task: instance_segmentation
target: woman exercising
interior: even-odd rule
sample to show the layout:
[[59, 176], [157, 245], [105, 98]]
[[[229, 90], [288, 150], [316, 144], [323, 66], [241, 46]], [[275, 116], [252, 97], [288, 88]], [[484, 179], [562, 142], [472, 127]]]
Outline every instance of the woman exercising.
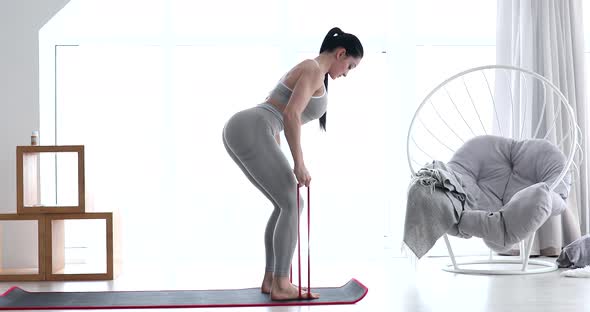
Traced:
[[[310, 121], [319, 118], [320, 127], [325, 131], [327, 100], [328, 76], [334, 79], [347, 76], [348, 72], [357, 66], [363, 57], [363, 48], [358, 38], [337, 28], [333, 28], [327, 34], [322, 43], [319, 55], [313, 59], [307, 59], [298, 64], [285, 74], [269, 95], [264, 103], [237, 113], [230, 118], [223, 130], [223, 141], [228, 153], [248, 178], [275, 206], [266, 227], [265, 234], [266, 267], [261, 289], [262, 293], [270, 293], [272, 300], [286, 300], [299, 299], [299, 291], [289, 280], [289, 273], [297, 238], [297, 215], [298, 211], [296, 189], [300, 185], [310, 186], [311, 177], [305, 165], [300, 140], [301, 126]], [[283, 129], [294, 161], [294, 170], [280, 148], [279, 134]], [[319, 299], [319, 294], [313, 293], [309, 296], [306, 292], [302, 298]]]

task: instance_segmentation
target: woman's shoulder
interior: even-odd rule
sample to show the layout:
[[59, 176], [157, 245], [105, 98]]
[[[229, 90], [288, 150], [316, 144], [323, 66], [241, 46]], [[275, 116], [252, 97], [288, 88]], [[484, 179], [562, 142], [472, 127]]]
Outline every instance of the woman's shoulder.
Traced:
[[315, 60], [311, 59], [305, 59], [295, 66], [294, 68], [298, 68], [302, 71], [319, 74], [321, 72], [318, 64]]
[[290, 71], [286, 73], [283, 79], [285, 82], [289, 82], [294, 85], [296, 81], [302, 78], [307, 79], [318, 80], [316, 81], [323, 82], [323, 77], [320, 69], [316, 62], [312, 59], [307, 59], [302, 61], [293, 67]]

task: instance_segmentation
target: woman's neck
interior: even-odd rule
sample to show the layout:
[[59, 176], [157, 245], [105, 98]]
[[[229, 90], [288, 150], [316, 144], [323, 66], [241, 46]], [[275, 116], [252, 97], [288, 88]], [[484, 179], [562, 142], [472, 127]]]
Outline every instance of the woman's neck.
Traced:
[[319, 55], [314, 59], [319, 63], [320, 69], [324, 75], [328, 72], [334, 59], [332, 55], [330, 54], [323, 53]]

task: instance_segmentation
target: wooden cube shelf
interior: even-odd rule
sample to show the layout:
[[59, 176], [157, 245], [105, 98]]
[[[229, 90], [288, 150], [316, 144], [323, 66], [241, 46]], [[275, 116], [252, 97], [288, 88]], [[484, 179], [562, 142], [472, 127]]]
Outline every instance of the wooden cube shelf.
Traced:
[[[6, 263], [17, 263], [16, 268], [3, 267], [5, 262], [2, 258], [3, 247], [0, 240], [0, 281], [28, 281], [51, 280], [55, 281], [72, 280], [113, 280], [120, 268], [118, 227], [113, 225], [120, 221], [110, 212], [86, 212], [85, 198], [84, 145], [70, 145], [66, 146], [17, 146], [17, 178], [17, 214], [0, 214], [0, 221], [37, 221], [38, 241], [38, 268], [21, 268], [18, 258], [10, 258]], [[86, 242], [74, 243], [80, 237], [74, 236], [66, 254], [66, 237], [71, 229], [69, 224], [76, 225], [81, 225], [77, 232], [82, 238], [88, 234]], [[86, 251], [90, 253], [79, 258], [77, 263], [75, 255], [81, 251]], [[55, 153], [55, 163], [52, 158], [45, 158], [42, 153]], [[71, 156], [65, 155], [57, 157], [59, 153], [77, 153]], [[56, 205], [43, 205], [47, 201], [55, 201]], [[18, 241], [18, 235], [10, 238], [9, 242]], [[63, 192], [61, 183], [66, 183], [66, 192]], [[55, 176], [55, 189], [50, 186]], [[47, 170], [45, 166], [49, 166], [53, 171]], [[51, 198], [55, 190], [55, 200]], [[49, 188], [42, 191], [42, 186]]]
[[[84, 145], [70, 145], [68, 146], [17, 146], [16, 154], [17, 166], [17, 175], [16, 179], [17, 185], [17, 214], [63, 213], [85, 213], [85, 187], [84, 164]], [[32, 202], [40, 203], [39, 166], [40, 153], [73, 153], [77, 153], [77, 205], [68, 205], [44, 206], [40, 204], [34, 205], [27, 205], [27, 203]]]
[[[36, 215], [30, 214], [26, 215], [6, 214], [0, 214], [0, 221], [4, 222], [9, 221], [30, 221], [37, 222], [37, 254], [38, 252], [37, 268], [4, 268], [4, 258], [0, 256], [0, 281], [38, 281], [45, 280], [46, 267], [45, 250], [45, 226], [46, 224], [44, 215]], [[0, 242], [5, 241], [3, 237], [1, 237], [4, 231], [0, 231]], [[0, 243], [0, 251], [5, 251], [5, 247]], [[26, 246], [22, 246], [18, 249], [22, 250]], [[16, 241], [16, 239], [11, 239], [11, 241]]]
[[[102, 213], [96, 212], [94, 213], [72, 214], [49, 214], [45, 215], [45, 225], [46, 229], [45, 242], [46, 253], [45, 256], [46, 280], [112, 280], [116, 275], [115, 270], [119, 268], [114, 266], [115, 260], [119, 257], [113, 253], [119, 249], [114, 243], [118, 241], [113, 238], [117, 236], [113, 224], [113, 213], [109, 212]], [[89, 219], [96, 219], [105, 220], [105, 240], [106, 244], [105, 257], [104, 261], [106, 262], [105, 272], [79, 272], [71, 273], [66, 270], [65, 255], [65, 220], [87, 220]]]

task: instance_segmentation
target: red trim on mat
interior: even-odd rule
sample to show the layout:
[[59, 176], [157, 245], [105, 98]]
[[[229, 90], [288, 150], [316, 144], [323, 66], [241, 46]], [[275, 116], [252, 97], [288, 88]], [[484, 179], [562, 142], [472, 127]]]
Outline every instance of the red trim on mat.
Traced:
[[[350, 279], [362, 287], [366, 291], [361, 297], [354, 301], [350, 302], [314, 302], [313, 300], [305, 301], [285, 301], [287, 302], [279, 301], [271, 303], [249, 304], [234, 304], [232, 305], [228, 304], [206, 305], [164, 305], [142, 306], [105, 306], [101, 307], [69, 306], [65, 307], [61, 306], [53, 307], [50, 306], [46, 307], [0, 307], [0, 310], [65, 310], [82, 309], [86, 310], [123, 309], [146, 309], [159, 308], [163, 309], [176, 308], [215, 308], [238, 307], [258, 307], [281, 306], [299, 306], [322, 305], [334, 305], [355, 304], [364, 298], [368, 292], [368, 288], [356, 279]], [[6, 295], [15, 289], [20, 289], [26, 292], [28, 292], [17, 286], [13, 286], [0, 296]]]
[[359, 285], [365, 290], [365, 294], [360, 298], [356, 301], [355, 302], [355, 303], [359, 301], [365, 297], [368, 292], [368, 287], [366, 286], [358, 280], [356, 278], [352, 278], [351, 281], [353, 281]]
[[1, 297], [2, 297], [13, 291], [15, 289], [20, 289], [20, 287], [16, 286], [14, 286], [10, 288], [1, 295], [0, 296]]

